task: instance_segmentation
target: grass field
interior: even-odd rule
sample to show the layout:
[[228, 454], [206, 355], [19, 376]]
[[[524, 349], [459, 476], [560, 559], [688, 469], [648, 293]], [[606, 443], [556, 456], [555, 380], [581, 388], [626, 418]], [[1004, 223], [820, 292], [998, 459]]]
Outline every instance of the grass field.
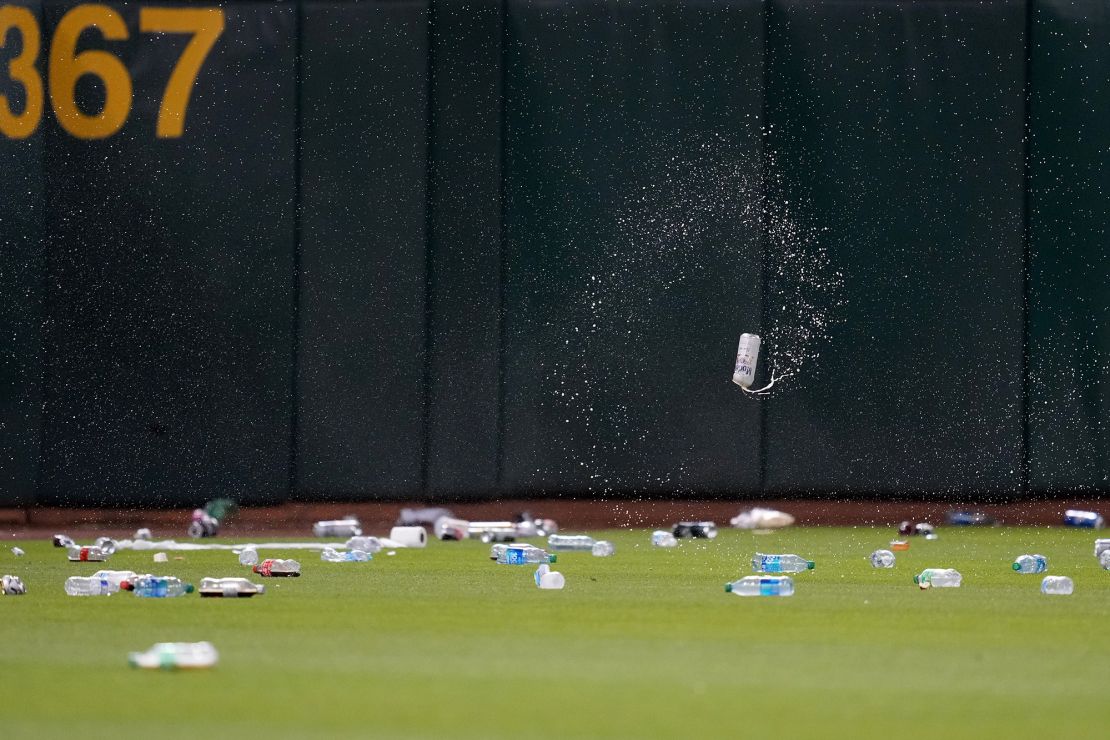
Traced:
[[[0, 572], [21, 575], [29, 590], [24, 597], [0, 597], [2, 737], [471, 737], [671, 737], [1110, 738], [1106, 699], [1110, 683], [1110, 575], [1092, 558], [1093, 532], [1063, 529], [942, 529], [937, 541], [915, 540], [893, 570], [872, 570], [866, 555], [892, 538], [889, 528], [809, 528], [764, 535], [726, 530], [716, 541], [687, 541], [674, 550], [652, 549], [645, 531], [603, 532], [618, 545], [615, 558], [563, 553], [555, 567], [568, 579], [565, 591], [538, 591], [529, 568], [495, 565], [478, 542], [439, 543], [362, 563], [323, 564], [313, 552], [286, 553], [304, 565], [300, 579], [264, 579], [269, 593], [253, 599], [142, 599], [126, 594], [95, 598], [68, 598], [61, 587], [66, 575], [94, 573], [96, 565], [71, 563], [48, 543], [21, 542], [26, 558], [0, 551]], [[799, 553], [817, 561], [817, 570], [799, 576], [792, 598], [740, 598], [723, 592], [724, 582], [750, 573], [749, 558], [756, 551]], [[125, 655], [159, 641], [213, 641], [222, 657], [216, 670], [172, 673], [130, 670]], [[244, 569], [230, 552], [185, 553], [186, 560], [155, 566], [149, 553], [120, 552], [105, 567], [171, 573], [196, 581], [202, 576], [242, 575]], [[1051, 572], [1075, 579], [1075, 595], [1050, 598], [1039, 593], [1040, 576], [1014, 574], [1008, 564], [1025, 551], [1047, 555]], [[919, 591], [910, 579], [925, 566], [957, 567], [965, 576], [962, 589]]]

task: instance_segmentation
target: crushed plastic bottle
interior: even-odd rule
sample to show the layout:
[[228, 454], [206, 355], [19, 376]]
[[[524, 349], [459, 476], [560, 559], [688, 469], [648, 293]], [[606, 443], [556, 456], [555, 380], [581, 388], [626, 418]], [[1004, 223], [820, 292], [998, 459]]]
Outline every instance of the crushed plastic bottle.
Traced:
[[756, 553], [753, 557], [751, 562], [753, 571], [771, 573], [778, 573], [782, 572], [795, 573], [815, 569], [815, 562], [793, 554], [768, 554]]
[[345, 546], [348, 550], [358, 550], [372, 554], [376, 554], [382, 550], [382, 543], [378, 537], [370, 536], [356, 536], [350, 538], [346, 541]]
[[217, 578], [207, 577], [201, 579], [198, 591], [202, 597], [219, 597], [232, 598], [241, 597], [246, 598], [265, 593], [265, 587], [260, 584], [251, 583], [247, 578], [233, 577]]
[[677, 538], [696, 538], [715, 539], [718, 533], [717, 528], [714, 522], [710, 521], [692, 522], [694, 521], [686, 521], [675, 524], [672, 530], [672, 534]]
[[53, 546], [59, 548], [67, 548], [75, 546], [75, 542], [68, 536], [64, 534], [54, 534], [52, 540]]
[[1047, 572], [1047, 559], [1042, 555], [1037, 554], [1029, 555], [1028, 554], [1017, 557], [1012, 564], [1012, 569], [1021, 574], [1032, 574]]
[[316, 522], [313, 526], [313, 532], [316, 537], [347, 537], [358, 536], [362, 534], [362, 529], [359, 521], [351, 516], [340, 520], [328, 520]]
[[509, 546], [507, 543], [495, 543], [491, 545], [490, 554], [490, 559], [496, 561]]
[[321, 560], [325, 562], [339, 563], [340, 562], [366, 562], [372, 560], [372, 555], [367, 552], [359, 550], [348, 550], [341, 553], [333, 548], [327, 547], [321, 551]]
[[1103, 569], [1110, 570], [1110, 550], [1106, 550], [1101, 553], [1099, 557], [1099, 561], [1100, 565]]
[[537, 587], [546, 590], [560, 590], [564, 588], [565, 584], [565, 578], [559, 571], [551, 571], [550, 566], [546, 563], [542, 563], [538, 568], [534, 576]]
[[896, 560], [894, 553], [889, 550], [881, 549], [873, 552], [870, 556], [870, 562], [873, 568], [893, 568]]
[[22, 581], [18, 576], [10, 575], [3, 575], [0, 579], [0, 594], [5, 595], [24, 595], [27, 591]]
[[445, 515], [438, 518], [433, 525], [433, 531], [436, 537], [441, 540], [448, 540], [457, 541], [469, 538], [469, 522], [464, 520]]
[[17, 546], [11, 548], [12, 554], [16, 557], [22, 557], [25, 555], [25, 551], [21, 548]]
[[554, 534], [548, 537], [548, 549], [558, 552], [565, 551], [591, 551], [595, 544], [595, 540], [591, 537], [584, 535], [564, 535]]
[[1076, 510], [1067, 510], [1064, 516], [1063, 523], [1068, 526], [1083, 528], [1101, 529], [1104, 525], [1104, 521], [1102, 516], [1095, 512]]
[[121, 589], [131, 591], [137, 596], [141, 597], [156, 598], [177, 597], [194, 592], [193, 584], [183, 583], [178, 577], [164, 576], [142, 575], [133, 581], [123, 581], [120, 585]]
[[301, 566], [298, 561], [290, 559], [267, 559], [253, 566], [253, 572], [264, 577], [299, 577], [301, 574]]
[[95, 540], [94, 545], [109, 555], [111, 555], [115, 553], [117, 549], [117, 544], [114, 539], [107, 537], [100, 537]]
[[68, 559], [73, 562], [102, 562], [107, 560], [110, 554], [97, 546], [84, 546], [72, 545], [68, 547]]
[[156, 643], [146, 651], [129, 653], [128, 657], [129, 665], [136, 668], [169, 670], [176, 669], [195, 669], [213, 667], [218, 661], [218, 652], [210, 642], [198, 642], [196, 643]]
[[1104, 552], [1110, 551], [1110, 539], [1095, 539], [1094, 554], [1096, 558], [1100, 558]]
[[514, 545], [508, 546], [498, 554], [496, 562], [500, 564], [517, 565], [548, 563], [556, 563], [557, 555], [549, 554], [544, 550], [530, 545]]
[[260, 557], [257, 551], [253, 548], [246, 548], [239, 552], [238, 560], [241, 565], [248, 566], [253, 566], [259, 562]]
[[484, 543], [499, 542], [514, 542], [518, 534], [517, 523], [509, 521], [484, 521], [480, 522], [469, 522], [467, 538], [475, 538]]
[[932, 587], [939, 588], [957, 588], [961, 586], [962, 580], [962, 575], [954, 569], [934, 568], [929, 568], [924, 570], [919, 574], [914, 576], [913, 580], [920, 588], [925, 589]]
[[615, 554], [615, 547], [610, 541], [599, 540], [601, 541], [596, 541], [591, 549], [591, 554], [596, 557], [608, 557]]
[[794, 584], [792, 578], [787, 576], [747, 576], [725, 585], [725, 591], [740, 596], [792, 596], [794, 592]]
[[671, 548], [677, 547], [678, 542], [673, 533], [661, 530], [655, 530], [651, 536], [651, 542], [654, 547]]
[[1074, 590], [1074, 584], [1071, 578], [1064, 576], [1045, 576], [1042, 581], [1041, 586], [1041, 593], [1048, 595], [1071, 595]]

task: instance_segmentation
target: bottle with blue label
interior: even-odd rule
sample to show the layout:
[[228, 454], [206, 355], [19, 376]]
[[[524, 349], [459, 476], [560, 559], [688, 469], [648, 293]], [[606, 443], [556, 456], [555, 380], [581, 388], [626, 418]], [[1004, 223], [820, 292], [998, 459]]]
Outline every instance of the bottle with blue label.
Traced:
[[1095, 512], [1076, 510], [1066, 510], [1064, 518], [1064, 525], [1081, 528], [1101, 529], [1104, 524], [1104, 520], [1102, 516]]
[[1012, 569], [1018, 573], [1023, 574], [1032, 574], [1047, 572], [1047, 559], [1042, 555], [1036, 554], [1028, 555], [1020, 555], [1012, 564]]
[[796, 573], [814, 569], [816, 563], [794, 554], [767, 554], [757, 553], [752, 559], [752, 569], [757, 572], [774, 573]]
[[557, 558], [554, 554], [549, 555], [546, 551], [531, 545], [525, 544], [521, 545], [510, 545], [499, 553], [496, 562], [500, 564], [519, 565], [525, 565], [547, 563], [555, 563]]
[[785, 576], [748, 576], [725, 585], [725, 591], [740, 596], [791, 596], [794, 592], [794, 586], [792, 578]]

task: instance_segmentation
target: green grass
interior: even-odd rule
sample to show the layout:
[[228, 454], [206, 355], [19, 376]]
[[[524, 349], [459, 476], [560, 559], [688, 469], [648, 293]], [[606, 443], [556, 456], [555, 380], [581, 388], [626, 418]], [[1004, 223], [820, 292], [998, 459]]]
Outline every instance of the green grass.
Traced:
[[[1104, 710], [1110, 679], [1110, 577], [1092, 557], [1093, 533], [1066, 529], [942, 529], [938, 541], [915, 540], [893, 570], [872, 570], [866, 555], [891, 539], [892, 530], [815, 528], [761, 535], [727, 530], [715, 541], [687, 541], [675, 550], [652, 550], [645, 531], [607, 532], [619, 549], [612, 559], [562, 553], [556, 566], [568, 579], [564, 592], [536, 590], [530, 568], [494, 565], [478, 542], [439, 543], [361, 564], [327, 564], [309, 552], [286, 553], [301, 560], [305, 574], [299, 579], [264, 579], [269, 593], [252, 599], [142, 599], [129, 595], [70, 599], [61, 588], [65, 576], [96, 571], [95, 565], [70, 563], [47, 543], [23, 543], [24, 559], [0, 551], [0, 573], [21, 574], [30, 591], [25, 597], [0, 597], [0, 698], [5, 738], [16, 737], [432, 737], [663, 737], [1106, 738], [1110, 732]], [[792, 598], [740, 598], [723, 592], [724, 582], [750, 573], [749, 558], [756, 551], [799, 553], [817, 561], [816, 571], [798, 576]], [[129, 669], [125, 654], [156, 642], [211, 640], [221, 652], [220, 665], [212, 671], [168, 673]], [[229, 552], [185, 553], [186, 560], [155, 566], [149, 553], [122, 552], [106, 567], [172, 573], [190, 579], [243, 573]], [[1068, 598], [1040, 595], [1040, 577], [1016, 575], [1008, 567], [1013, 557], [1026, 551], [1046, 554], [1051, 573], [1072, 576], [1077, 592]], [[925, 566], [957, 567], [965, 576], [961, 589], [919, 591], [910, 577]]]

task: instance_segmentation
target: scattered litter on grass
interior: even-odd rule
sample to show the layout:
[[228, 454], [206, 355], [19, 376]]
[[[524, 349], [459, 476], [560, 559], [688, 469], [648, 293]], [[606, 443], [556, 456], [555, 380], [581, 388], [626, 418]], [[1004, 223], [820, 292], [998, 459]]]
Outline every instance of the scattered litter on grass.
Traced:
[[298, 561], [290, 559], [266, 559], [260, 563], [253, 565], [252, 570], [255, 573], [265, 577], [299, 577], [301, 574], [301, 566]]
[[316, 522], [313, 526], [313, 532], [316, 537], [345, 537], [358, 536], [362, 534], [362, 530], [360, 522], [355, 517], [347, 517], [339, 520], [326, 520]]
[[560, 590], [564, 588], [565, 584], [565, 579], [562, 573], [557, 571], [551, 571], [549, 565], [545, 563], [539, 566], [535, 574], [535, 581], [538, 588], [545, 590]]
[[873, 552], [870, 556], [870, 561], [873, 568], [893, 568], [895, 564], [895, 555], [889, 550], [880, 549]]
[[1051, 595], [1071, 595], [1074, 590], [1074, 584], [1071, 578], [1064, 576], [1045, 576], [1042, 581], [1040, 590], [1042, 594]]
[[781, 511], [767, 508], [756, 507], [746, 511], [742, 512], [730, 520], [731, 527], [740, 529], [758, 529], [763, 530], [787, 527], [795, 524], [795, 518], [791, 515]]
[[962, 583], [962, 574], [956, 570], [951, 568], [928, 568], [913, 577], [914, 583], [918, 585], [921, 589], [936, 588], [959, 588]]
[[22, 557], [25, 555], [25, 551], [18, 547], [12, 547], [11, 550], [12, 554], [17, 557]]
[[794, 554], [768, 554], [756, 553], [752, 558], [751, 562], [752, 570], [757, 572], [772, 573], [778, 573], [783, 572], [796, 573], [814, 569], [816, 563]]
[[148, 528], [140, 528], [136, 530], [133, 536], [133, 539], [140, 540], [148, 540], [152, 539], [152, 531]]
[[367, 562], [373, 559], [371, 554], [357, 549], [341, 552], [331, 547], [325, 547], [321, 553], [321, 560], [325, 562], [337, 563], [344, 562]]
[[26, 592], [26, 588], [20, 577], [12, 575], [3, 575], [0, 579], [0, 592], [4, 595], [24, 595]]
[[166, 563], [169, 559], [167, 553], [163, 552], [159, 552], [153, 554], [153, 562], [160, 563]]
[[236, 577], [226, 577], [220, 578], [206, 577], [201, 579], [198, 589], [200, 596], [212, 598], [247, 598], [265, 593], [265, 586], [253, 583], [246, 578]]
[[651, 536], [651, 542], [654, 547], [671, 548], [676, 547], [678, 543], [673, 533], [661, 530], [655, 530]]
[[792, 578], [787, 576], [747, 576], [725, 585], [725, 592], [740, 596], [792, 596], [794, 592], [794, 583]]
[[672, 532], [676, 538], [707, 539], [713, 539], [717, 537], [718, 532], [715, 523], [711, 521], [691, 522], [693, 521], [684, 521], [674, 525]]
[[[398, 547], [415, 548], [422, 548], [426, 547], [427, 541], [427, 532], [423, 526], [396, 526], [392, 528], [388, 539], [393, 542], [396, 542]], [[378, 549], [381, 547], [379, 542]]]
[[402, 508], [396, 523], [399, 526], [434, 526], [439, 519], [443, 518], [449, 518], [453, 517], [453, 513], [448, 509], [441, 507], [428, 507], [424, 508]]
[[129, 653], [128, 658], [129, 665], [136, 668], [169, 670], [178, 669], [194, 669], [209, 668], [216, 665], [219, 657], [216, 649], [210, 642], [180, 643], [157, 643], [145, 651]]
[[1077, 510], [1066, 510], [1064, 517], [1064, 524], [1068, 526], [1083, 528], [1101, 529], [1104, 525], [1104, 520], [1102, 516], [1096, 512]]
[[908, 541], [892, 540], [890, 543], [890, 549], [895, 552], [906, 551], [910, 550], [910, 545]]

